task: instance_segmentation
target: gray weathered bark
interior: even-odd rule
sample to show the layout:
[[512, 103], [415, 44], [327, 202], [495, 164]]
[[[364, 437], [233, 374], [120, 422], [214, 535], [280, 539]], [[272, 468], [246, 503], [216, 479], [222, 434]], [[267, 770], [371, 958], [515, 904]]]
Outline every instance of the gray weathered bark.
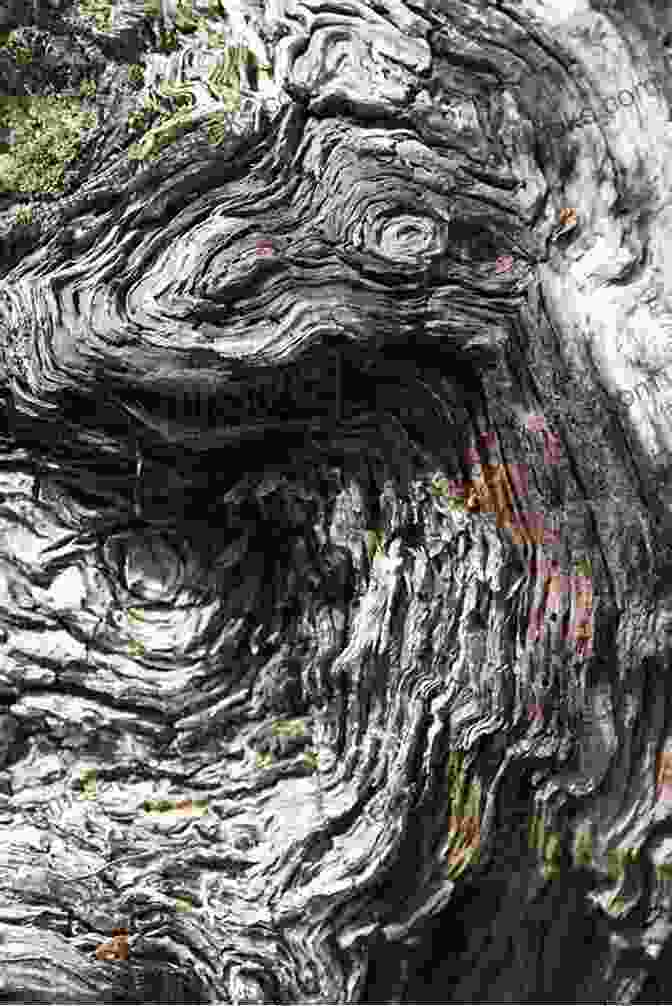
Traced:
[[[670, 1002], [672, 835], [670, 641], [669, 379], [671, 358], [669, 56], [672, 15], [665, 5], [442, 2], [157, 6], [122, 0], [107, 21], [58, 2], [4, 8], [1, 23], [34, 57], [4, 46], [0, 66], [12, 109], [41, 96], [78, 96], [82, 80], [98, 84], [82, 101], [97, 117], [66, 166], [63, 192], [7, 191], [1, 200], [0, 375], [5, 402], [2, 435], [0, 735], [0, 1000], [11, 1002], [614, 1002]], [[26, 136], [4, 125], [0, 184]]]

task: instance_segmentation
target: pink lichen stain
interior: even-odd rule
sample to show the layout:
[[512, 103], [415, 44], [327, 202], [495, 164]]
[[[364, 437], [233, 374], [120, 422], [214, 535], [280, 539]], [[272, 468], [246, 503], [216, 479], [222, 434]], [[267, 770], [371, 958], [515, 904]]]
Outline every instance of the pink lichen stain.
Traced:
[[559, 573], [560, 565], [558, 559], [550, 559], [532, 560], [529, 564], [529, 572], [533, 575], [541, 577], [545, 577], [554, 576]]
[[667, 801], [672, 799], [672, 752], [661, 752], [658, 759], [657, 792], [661, 798]]
[[478, 449], [475, 447], [470, 447], [465, 449], [464, 454], [464, 458], [466, 463], [473, 464], [479, 464], [480, 460], [480, 455]]
[[545, 516], [543, 512], [532, 512], [528, 511], [512, 515], [509, 526], [513, 532], [513, 539], [516, 544], [526, 544], [531, 543], [549, 545], [560, 543], [560, 531], [545, 526]]
[[528, 640], [537, 641], [541, 636], [543, 630], [544, 618], [544, 613], [542, 609], [537, 608], [533, 608], [530, 613], [527, 636]]
[[268, 239], [261, 239], [256, 241], [256, 248], [257, 256], [272, 256], [274, 252], [272, 242]]
[[559, 436], [547, 430], [544, 434], [544, 462], [547, 464], [557, 464], [560, 462], [561, 448], [561, 440]]
[[508, 466], [509, 476], [513, 487], [517, 493], [524, 496], [528, 494], [529, 488], [529, 473], [528, 466], [523, 463], [516, 463]]
[[451, 832], [464, 835], [467, 842], [472, 847], [477, 845], [480, 841], [480, 820], [478, 816], [460, 815], [451, 815], [449, 821], [449, 829]]
[[499, 256], [495, 262], [495, 272], [498, 274], [509, 272], [513, 266], [513, 257], [509, 255]]
[[543, 706], [539, 703], [528, 703], [528, 715], [529, 719], [535, 722], [542, 721], [543, 719]]
[[529, 432], [534, 433], [540, 433], [546, 431], [546, 421], [543, 415], [536, 414], [527, 416], [526, 425]]
[[464, 496], [466, 491], [465, 486], [465, 480], [459, 479], [461, 480], [447, 480], [447, 492], [449, 496], [455, 497]]
[[487, 448], [495, 448], [497, 441], [497, 435], [495, 431], [487, 431], [479, 435], [479, 438], [483, 446]]

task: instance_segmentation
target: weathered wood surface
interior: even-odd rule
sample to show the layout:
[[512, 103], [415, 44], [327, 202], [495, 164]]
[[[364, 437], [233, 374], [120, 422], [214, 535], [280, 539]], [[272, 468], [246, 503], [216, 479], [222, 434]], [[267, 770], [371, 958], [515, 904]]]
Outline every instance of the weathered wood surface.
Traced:
[[[657, 4], [432, 2], [211, 4], [192, 8], [203, 30], [193, 34], [183, 5], [121, 2], [103, 27], [65, 0], [23, 6], [10, 0], [1, 23], [36, 54], [31, 61], [0, 49], [0, 72], [8, 95], [77, 94], [82, 79], [98, 83], [86, 106], [97, 114], [59, 193], [7, 192], [0, 200], [0, 380], [4, 402], [0, 446], [0, 1000], [10, 1002], [454, 1003], [671, 1002], [672, 815], [670, 469], [670, 11]], [[170, 122], [148, 138], [126, 122], [145, 98]], [[221, 64], [226, 45], [253, 57]], [[129, 81], [128, 64], [144, 65], [144, 83]], [[3, 156], [13, 156], [17, 137], [5, 130]], [[16, 222], [19, 205], [32, 207], [32, 221]]]

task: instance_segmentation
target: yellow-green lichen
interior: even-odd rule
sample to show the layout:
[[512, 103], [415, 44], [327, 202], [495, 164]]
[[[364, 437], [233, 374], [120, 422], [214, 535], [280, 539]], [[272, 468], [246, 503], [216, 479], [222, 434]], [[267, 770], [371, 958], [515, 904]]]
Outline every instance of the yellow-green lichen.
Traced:
[[178, 30], [183, 33], [193, 33], [199, 26], [200, 19], [193, 12], [191, 0], [178, 0], [175, 17], [175, 25]]
[[452, 751], [449, 755], [446, 767], [446, 775], [450, 804], [454, 812], [461, 807], [466, 789], [466, 775], [463, 755], [457, 751]]
[[432, 480], [430, 491], [433, 496], [438, 497], [447, 496], [450, 486], [448, 479], [437, 477]]
[[447, 873], [449, 878], [455, 879], [461, 875], [469, 864], [478, 861], [480, 854], [480, 827], [481, 783], [476, 779], [471, 785], [467, 785], [464, 758], [462, 753], [454, 751], [449, 754], [446, 766], [446, 775], [448, 791], [449, 827], [449, 850], [447, 858]]
[[626, 901], [621, 895], [615, 895], [610, 900], [608, 904], [608, 910], [610, 914], [621, 915], [624, 911], [626, 907]]
[[145, 617], [142, 612], [138, 609], [132, 608], [127, 609], [127, 614], [130, 619], [137, 622], [141, 622], [145, 620]]
[[214, 146], [220, 146], [230, 136], [231, 132], [229, 113], [211, 113], [207, 118], [207, 129], [209, 142]]
[[0, 125], [15, 130], [15, 142], [9, 153], [0, 154], [0, 190], [23, 192], [62, 192], [65, 168], [80, 152], [83, 132], [97, 123], [95, 112], [84, 112], [78, 99], [59, 97], [22, 97], [0, 98]]
[[0, 46], [6, 48], [9, 54], [18, 65], [26, 65], [32, 62], [33, 56], [32, 50], [26, 46], [22, 46], [20, 41], [15, 36], [13, 31], [9, 31], [0, 33]]
[[191, 899], [185, 898], [177, 898], [175, 904], [176, 910], [181, 912], [188, 911], [192, 911], [193, 905]]
[[16, 223], [23, 225], [30, 225], [33, 221], [33, 209], [28, 205], [23, 205], [16, 207], [15, 216]]
[[531, 851], [538, 849], [540, 840], [543, 841], [543, 819], [538, 815], [532, 815], [528, 827], [528, 846]]
[[659, 864], [655, 867], [655, 871], [656, 875], [659, 880], [672, 880], [672, 864], [662, 863], [664, 864]]
[[147, 114], [146, 110], [137, 110], [129, 112], [127, 123], [128, 128], [134, 131], [145, 127]]
[[202, 22], [201, 27], [206, 31], [208, 47], [212, 49], [226, 49], [228, 41], [228, 38], [226, 34], [212, 31], [207, 24]]
[[187, 83], [174, 83], [167, 81], [163, 81], [159, 86], [159, 91], [161, 95], [169, 99], [173, 104], [179, 108], [194, 107], [196, 102], [193, 90], [193, 84]]
[[159, 48], [161, 51], [166, 53], [176, 51], [179, 45], [177, 32], [173, 29], [165, 29], [161, 28], [159, 31]]
[[607, 873], [610, 880], [615, 881], [620, 879], [624, 872], [625, 868], [629, 863], [633, 864], [637, 862], [639, 857], [639, 851], [628, 847], [628, 849], [613, 849], [608, 851], [607, 856]]
[[312, 751], [306, 751], [303, 756], [304, 761], [308, 768], [314, 771], [318, 769], [319, 763], [319, 753]]
[[592, 573], [592, 565], [590, 560], [588, 558], [579, 560], [575, 564], [575, 568], [578, 575], [590, 576]]
[[131, 64], [128, 68], [128, 77], [130, 82], [135, 86], [139, 87], [144, 84], [144, 76], [145, 72], [144, 67], [140, 64]]
[[554, 879], [560, 875], [560, 868], [561, 842], [559, 835], [555, 833], [551, 833], [547, 840], [543, 850], [543, 864], [542, 869], [545, 880]]
[[208, 799], [198, 799], [194, 800], [186, 798], [180, 800], [168, 799], [146, 800], [143, 803], [143, 809], [148, 813], [166, 813], [175, 812], [183, 814], [189, 814], [201, 816], [207, 812], [208, 808]]
[[93, 19], [99, 31], [106, 32], [110, 30], [112, 22], [112, 5], [110, 0], [79, 0], [79, 9], [82, 16]]
[[92, 768], [81, 770], [80, 775], [80, 783], [82, 795], [81, 799], [95, 799], [96, 795], [96, 770]]
[[86, 79], [81, 82], [79, 92], [82, 97], [92, 97], [96, 95], [97, 91], [97, 85], [95, 81], [90, 79]]
[[129, 642], [128, 649], [129, 655], [133, 657], [143, 656], [145, 653], [145, 648], [143, 643], [137, 640], [132, 640]]
[[542, 815], [533, 815], [530, 820], [528, 835], [528, 843], [531, 851], [536, 851], [541, 857], [541, 868], [544, 879], [549, 880], [557, 878], [562, 870], [560, 864], [561, 858], [562, 842], [559, 833], [547, 831]]
[[272, 756], [269, 752], [265, 753], [257, 752], [255, 761], [257, 769], [265, 769], [270, 767], [273, 761]]
[[194, 126], [192, 111], [179, 111], [162, 120], [145, 134], [141, 140], [129, 148], [128, 155], [130, 159], [141, 160], [147, 160], [156, 156], [160, 151]]
[[580, 867], [587, 867], [591, 866], [593, 859], [592, 838], [589, 830], [581, 830], [576, 833], [573, 852], [573, 857], [575, 866]]
[[377, 529], [367, 531], [367, 551], [370, 563], [375, 557], [384, 556], [385, 538], [384, 531]]
[[159, 799], [155, 800], [145, 800], [143, 803], [143, 809], [148, 813], [164, 813], [172, 811], [175, 803], [173, 800], [163, 799]]
[[254, 55], [247, 47], [241, 46], [227, 47], [217, 65], [209, 72], [207, 84], [213, 95], [221, 100], [228, 111], [237, 111], [240, 106], [240, 84], [241, 68], [251, 61], [256, 62]]
[[294, 720], [276, 721], [272, 726], [272, 732], [275, 736], [302, 737], [306, 735], [306, 729], [303, 720], [299, 719]]

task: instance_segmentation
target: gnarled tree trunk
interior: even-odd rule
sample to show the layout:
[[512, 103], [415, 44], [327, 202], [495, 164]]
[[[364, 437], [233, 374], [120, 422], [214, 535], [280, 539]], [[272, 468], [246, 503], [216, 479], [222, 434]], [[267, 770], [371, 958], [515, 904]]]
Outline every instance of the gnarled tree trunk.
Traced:
[[2, 387], [0, 657], [0, 998], [9, 1002], [456, 1002], [670, 1002], [671, 796], [669, 377], [671, 364], [669, 46], [672, 16], [663, 3], [619, 4], [435, 2], [208, 4], [36, 4], [5, 6], [0, 69], [9, 98], [2, 102], [0, 335]]

